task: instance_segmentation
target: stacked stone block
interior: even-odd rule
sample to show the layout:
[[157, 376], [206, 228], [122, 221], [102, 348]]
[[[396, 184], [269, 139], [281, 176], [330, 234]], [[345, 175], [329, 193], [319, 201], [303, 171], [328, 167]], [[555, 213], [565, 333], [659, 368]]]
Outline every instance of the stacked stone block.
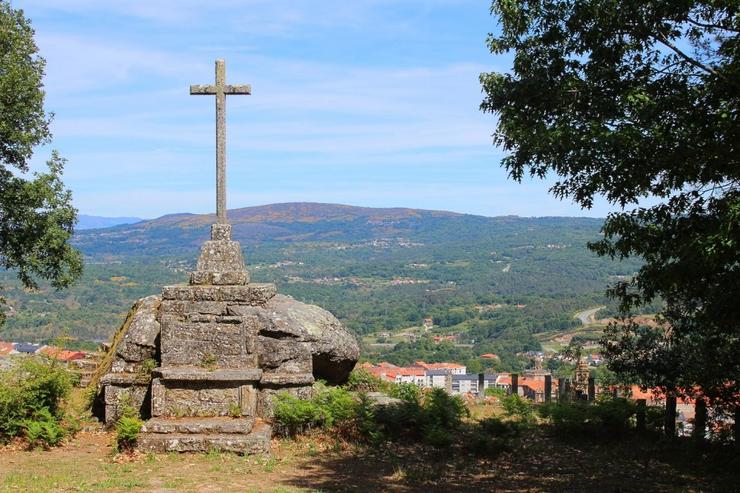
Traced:
[[[295, 301], [291, 297], [277, 294], [274, 285], [250, 283], [238, 243], [231, 240], [229, 225], [217, 224], [212, 227], [211, 240], [204, 243], [196, 270], [191, 274], [189, 285], [164, 287], [161, 296], [141, 299], [132, 311], [112, 347], [114, 358], [107, 374], [100, 380], [99, 393], [105, 403], [101, 418], [108, 424], [114, 423], [129, 402], [146, 418], [138, 446], [145, 451], [203, 451], [213, 448], [244, 453], [265, 453], [269, 451], [274, 395], [281, 390], [302, 398], [311, 396], [315, 376], [337, 383], [345, 381], [360, 354], [357, 342], [331, 314], [320, 308]], [[157, 367], [146, 372], [154, 361]]]

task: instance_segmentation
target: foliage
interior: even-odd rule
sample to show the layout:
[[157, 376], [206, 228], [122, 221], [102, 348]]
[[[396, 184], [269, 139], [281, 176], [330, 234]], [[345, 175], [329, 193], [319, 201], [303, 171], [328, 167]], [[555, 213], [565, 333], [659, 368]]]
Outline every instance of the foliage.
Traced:
[[489, 387], [484, 390], [484, 395], [487, 397], [495, 397], [501, 399], [505, 397], [507, 395], [505, 390], [500, 388], [493, 387]]
[[0, 266], [6, 269], [16, 269], [18, 277], [25, 287], [36, 288], [40, 279], [48, 280], [54, 288], [60, 289], [69, 286], [80, 276], [82, 268], [81, 254], [69, 244], [76, 221], [76, 212], [71, 202], [71, 193], [63, 187], [61, 176], [65, 160], [54, 151], [47, 162], [48, 173], [35, 173], [31, 179], [23, 176], [28, 170], [33, 148], [50, 140], [49, 126], [50, 118], [43, 110], [44, 95], [42, 84], [45, 62], [38, 54], [29, 22], [20, 10], [14, 10], [6, 1], [0, 1], [0, 219]]
[[492, 417], [479, 420], [471, 429], [465, 438], [464, 447], [475, 455], [494, 458], [502, 453], [512, 449], [516, 440], [520, 438], [522, 430], [522, 424], [515, 421], [504, 421], [498, 418]]
[[41, 447], [47, 448], [58, 445], [65, 435], [65, 432], [58, 419], [46, 408], [41, 408], [33, 414], [32, 418], [24, 420], [22, 425], [25, 430], [26, 439], [32, 448]]
[[119, 451], [131, 450], [136, 445], [143, 423], [140, 417], [128, 415], [122, 415], [116, 423], [115, 429], [116, 431], [116, 441]]
[[618, 438], [624, 436], [630, 430], [635, 410], [635, 404], [631, 401], [621, 398], [603, 398], [591, 403], [580, 401], [569, 403], [549, 403], [538, 407], [538, 411], [543, 418], [550, 420], [556, 432], [565, 436], [577, 436]]
[[356, 417], [356, 403], [352, 396], [346, 389], [339, 387], [330, 387], [318, 382], [314, 388], [314, 395], [309, 399], [303, 399], [286, 392], [279, 392], [275, 397], [274, 420], [276, 432], [282, 435], [294, 435], [308, 431], [313, 428], [329, 428], [333, 426], [342, 424]]
[[238, 418], [242, 416], [242, 411], [241, 406], [237, 403], [231, 403], [229, 406], [228, 412], [229, 416], [233, 417], [234, 418]]
[[119, 451], [129, 451], [133, 449], [137, 442], [143, 423], [139, 412], [132, 404], [132, 396], [128, 393], [123, 393], [120, 399], [121, 415], [117, 421], [115, 426], [116, 434], [116, 443]]
[[365, 392], [360, 392], [358, 396], [359, 399], [357, 404], [355, 421], [358, 433], [372, 444], [379, 444], [383, 438], [383, 434], [378, 428], [376, 420], [375, 403], [369, 398]]
[[56, 361], [43, 357], [18, 358], [11, 369], [0, 372], [0, 443], [25, 432], [31, 443], [42, 442], [48, 445], [56, 445], [64, 433], [61, 423], [63, 416], [60, 406], [62, 400], [69, 395], [72, 387], [72, 376]]
[[204, 368], [212, 371], [216, 369], [218, 361], [217, 355], [210, 353], [203, 354], [201, 359], [200, 366]]
[[140, 374], [146, 376], [151, 375], [152, 371], [156, 368], [158, 364], [157, 361], [151, 358], [146, 358], [141, 364], [139, 371]]
[[421, 388], [411, 383], [398, 383], [400, 384], [393, 385], [389, 393], [393, 397], [395, 397], [404, 401], [413, 403], [419, 401], [421, 396]]
[[[630, 380], [634, 378], [646, 385], [689, 390], [698, 386], [711, 399], [732, 406], [740, 390], [740, 359], [736, 358], [740, 348], [740, 281], [740, 160], [736, 143], [740, 141], [740, 51], [738, 43], [740, 16], [737, 2], [683, 1], [625, 2], [530, 0], [518, 2], [495, 0], [491, 9], [501, 24], [501, 34], [488, 37], [489, 50], [498, 55], [513, 52], [513, 73], [487, 73], [480, 76], [486, 96], [481, 110], [499, 115], [494, 141], [508, 153], [502, 163], [513, 179], [520, 180], [527, 174], [541, 178], [556, 174], [559, 178], [550, 191], [590, 209], [598, 195], [622, 209], [609, 215], [602, 229], [603, 238], [589, 245], [598, 255], [612, 258], [641, 257], [646, 261], [635, 276], [616, 282], [609, 290], [625, 314], [660, 297], [666, 303], [662, 313], [671, 330], [645, 328], [627, 321], [613, 325], [603, 340], [611, 368]], [[649, 207], [640, 201], [649, 196], [658, 203]]]
[[355, 368], [350, 374], [347, 381], [344, 386], [347, 390], [353, 391], [366, 392], [389, 391], [391, 387], [390, 383], [375, 376], [363, 368]]
[[534, 417], [534, 405], [529, 399], [523, 398], [517, 394], [512, 394], [501, 399], [501, 403], [506, 415], [526, 423], [533, 421]]
[[458, 396], [452, 396], [442, 389], [436, 388], [424, 394], [422, 400], [404, 400], [400, 403], [378, 406], [374, 411], [374, 416], [376, 427], [373, 431], [380, 434], [390, 440], [421, 440], [435, 447], [446, 447], [452, 444], [456, 432], [461, 428], [462, 418], [468, 416], [469, 412], [463, 400]]

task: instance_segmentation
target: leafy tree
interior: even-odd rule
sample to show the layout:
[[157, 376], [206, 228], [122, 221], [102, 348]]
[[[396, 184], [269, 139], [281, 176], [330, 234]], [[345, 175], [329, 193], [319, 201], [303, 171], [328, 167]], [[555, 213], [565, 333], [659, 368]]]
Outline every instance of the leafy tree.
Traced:
[[15, 10], [6, 2], [0, 1], [0, 267], [17, 270], [19, 278], [26, 287], [36, 287], [39, 279], [49, 280], [55, 288], [60, 289], [68, 286], [78, 278], [82, 269], [81, 255], [68, 244], [76, 221], [76, 211], [71, 204], [71, 193], [63, 187], [61, 176], [65, 161], [54, 150], [47, 164], [48, 171], [27, 176], [34, 146], [50, 142], [49, 125], [52, 115], [45, 113], [43, 106], [45, 95], [42, 82], [45, 62], [39, 55], [33, 38], [34, 32], [21, 10]]
[[609, 328], [603, 342], [612, 369], [643, 384], [690, 390], [697, 386], [716, 403], [734, 404], [738, 399], [740, 367], [740, 205], [739, 115], [740, 97], [740, 6], [735, 1], [663, 0], [655, 1], [495, 0], [491, 9], [501, 24], [501, 35], [489, 35], [488, 44], [493, 54], [513, 53], [513, 72], [480, 74], [485, 96], [481, 109], [499, 116], [494, 142], [508, 152], [502, 163], [512, 178], [558, 176], [550, 192], [589, 209], [598, 195], [620, 208], [608, 216], [602, 229], [603, 239], [588, 246], [600, 255], [615, 258], [638, 256], [646, 261], [635, 276], [608, 288], [624, 314], [654, 300], [662, 299], [665, 324], [659, 329], [638, 326], [627, 321]]

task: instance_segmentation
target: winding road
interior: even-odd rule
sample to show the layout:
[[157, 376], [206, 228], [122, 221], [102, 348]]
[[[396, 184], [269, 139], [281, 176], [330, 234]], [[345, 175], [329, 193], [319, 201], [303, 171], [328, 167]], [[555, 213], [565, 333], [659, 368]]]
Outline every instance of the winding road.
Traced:
[[596, 322], [595, 314], [606, 306], [601, 306], [592, 308], [575, 313], [575, 318], [577, 318], [581, 321], [583, 325], [591, 324]]

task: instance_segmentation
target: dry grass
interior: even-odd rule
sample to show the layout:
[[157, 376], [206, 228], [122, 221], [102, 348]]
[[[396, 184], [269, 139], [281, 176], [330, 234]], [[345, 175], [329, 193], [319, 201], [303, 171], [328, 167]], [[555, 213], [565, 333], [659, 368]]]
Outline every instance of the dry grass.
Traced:
[[120, 455], [114, 452], [112, 434], [100, 431], [84, 431], [58, 448], [47, 451], [28, 451], [16, 446], [0, 450], [0, 492], [97, 491], [217, 492], [226, 491], [292, 492], [321, 491], [395, 492], [492, 491], [524, 492], [547, 491], [598, 491], [605, 492], [656, 491], [737, 492], [737, 463], [724, 463], [710, 450], [698, 451], [688, 446], [635, 439], [615, 443], [565, 442], [551, 438], [541, 429], [534, 429], [513, 450], [494, 459], [478, 458], [467, 454], [459, 447], [441, 451], [422, 446], [388, 443], [376, 448], [359, 446], [345, 442], [329, 434], [317, 434], [292, 440], [274, 440], [272, 457], [242, 457], [215, 451], [205, 454]]

